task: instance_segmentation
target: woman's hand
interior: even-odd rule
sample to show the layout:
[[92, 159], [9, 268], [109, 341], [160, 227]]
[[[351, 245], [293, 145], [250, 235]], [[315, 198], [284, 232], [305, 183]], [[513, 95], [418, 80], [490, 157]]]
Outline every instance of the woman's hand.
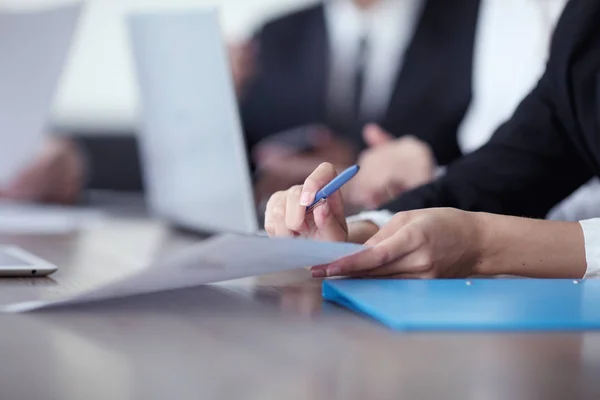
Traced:
[[396, 214], [390, 222], [364, 244], [371, 247], [360, 253], [334, 262], [328, 265], [313, 267], [313, 277], [338, 276], [413, 278], [460, 278], [474, 275], [483, 276], [507, 275], [542, 278], [563, 278], [580, 279], [586, 272], [586, 256], [584, 235], [579, 223], [539, 220], [482, 213], [475, 213], [446, 208], [410, 211]]
[[311, 212], [307, 212], [307, 206], [313, 202], [318, 191], [338, 175], [332, 164], [323, 163], [307, 178], [303, 185], [295, 186], [287, 190], [275, 193], [270, 199], [267, 205], [265, 220], [265, 229], [270, 236], [284, 237], [289, 236], [300, 236], [323, 241], [348, 241], [348, 229], [345, 217], [342, 195], [339, 191], [330, 196], [326, 201], [319, 205]]
[[478, 214], [449, 209], [429, 209], [406, 212], [396, 214], [390, 222], [364, 244], [370, 248], [358, 254], [344, 258], [328, 265], [312, 267], [313, 277], [338, 276], [384, 277], [405, 278], [453, 278], [473, 275], [480, 260], [480, 251], [482, 238]]

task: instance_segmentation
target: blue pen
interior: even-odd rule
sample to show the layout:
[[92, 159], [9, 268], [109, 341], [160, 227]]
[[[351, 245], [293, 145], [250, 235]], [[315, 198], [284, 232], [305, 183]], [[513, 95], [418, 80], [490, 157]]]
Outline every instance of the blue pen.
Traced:
[[360, 168], [357, 164], [348, 168], [342, 172], [324, 187], [316, 193], [315, 199], [311, 205], [307, 207], [307, 211], [311, 211], [317, 206], [338, 190], [351, 179], [357, 174]]

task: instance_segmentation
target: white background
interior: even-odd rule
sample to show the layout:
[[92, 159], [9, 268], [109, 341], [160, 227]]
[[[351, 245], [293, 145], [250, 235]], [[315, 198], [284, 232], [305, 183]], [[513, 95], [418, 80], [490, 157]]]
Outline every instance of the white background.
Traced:
[[[88, 0], [74, 41], [72, 50], [56, 94], [53, 114], [55, 125], [61, 128], [83, 130], [129, 130], [135, 126], [137, 118], [137, 92], [133, 68], [129, 48], [125, 19], [128, 12], [139, 10], [174, 9], [191, 8], [199, 6], [215, 5], [220, 7], [223, 28], [228, 41], [234, 41], [246, 37], [266, 19], [298, 7], [315, 2], [317, 0]], [[63, 0], [0, 0], [1, 7], [36, 7], [70, 2]]]

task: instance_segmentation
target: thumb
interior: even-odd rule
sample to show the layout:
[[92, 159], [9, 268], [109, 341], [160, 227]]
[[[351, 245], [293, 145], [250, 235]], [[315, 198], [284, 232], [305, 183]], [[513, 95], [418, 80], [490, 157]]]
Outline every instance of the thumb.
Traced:
[[369, 124], [364, 128], [363, 133], [363, 138], [366, 144], [370, 147], [374, 147], [379, 146], [394, 140], [394, 137], [381, 128], [378, 124]]

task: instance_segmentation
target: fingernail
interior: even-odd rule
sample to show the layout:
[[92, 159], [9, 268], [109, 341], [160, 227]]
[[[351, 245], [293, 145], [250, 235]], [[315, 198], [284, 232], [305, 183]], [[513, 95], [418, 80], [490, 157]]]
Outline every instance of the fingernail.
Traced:
[[325, 217], [329, 214], [330, 208], [328, 202], [324, 202], [322, 206], [322, 212]]
[[329, 267], [326, 272], [327, 276], [337, 276], [341, 274], [341, 269], [338, 267]]
[[315, 195], [313, 193], [309, 192], [303, 192], [301, 195], [300, 201], [300, 205], [304, 206], [308, 206], [311, 204], [313, 200]]
[[322, 278], [326, 277], [326, 275], [325, 270], [321, 269], [313, 269], [311, 272], [313, 278]]

